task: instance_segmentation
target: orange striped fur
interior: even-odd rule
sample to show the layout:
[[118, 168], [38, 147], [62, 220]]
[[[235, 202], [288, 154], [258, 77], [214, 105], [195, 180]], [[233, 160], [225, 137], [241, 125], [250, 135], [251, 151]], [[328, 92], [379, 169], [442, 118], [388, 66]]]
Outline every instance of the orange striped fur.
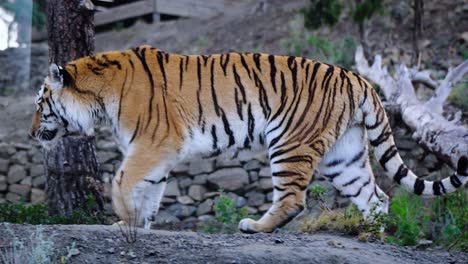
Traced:
[[375, 151], [375, 155], [389, 176], [414, 193], [426, 195], [438, 195], [450, 192], [466, 183], [467, 157], [460, 159], [458, 173], [441, 181], [430, 182], [418, 179], [403, 163], [395, 146], [386, 114], [376, 92], [368, 82], [358, 75], [345, 69], [305, 58], [252, 53], [235, 53], [208, 55], [184, 55], [170, 54], [148, 46], [141, 46], [127, 51], [102, 53], [74, 61], [62, 68], [53, 65], [37, 100], [37, 110], [31, 133], [47, 146], [52, 145], [56, 139], [72, 131], [88, 131], [97, 121], [108, 120], [125, 151], [125, 159], [113, 182], [113, 204], [116, 212], [122, 220], [127, 222], [148, 223], [157, 211], [165, 188], [168, 173], [177, 164], [197, 156], [214, 157], [224, 153], [236, 154], [239, 150], [267, 150], [270, 158], [274, 190], [273, 205], [260, 220], [244, 219], [238, 225], [243, 232], [270, 232], [288, 222], [304, 208], [307, 186], [311, 183], [314, 169], [319, 169], [343, 195], [350, 198], [363, 212], [364, 216], [372, 218], [371, 209], [386, 213], [388, 209], [388, 198], [377, 186], [369, 164], [367, 146], [368, 138]]

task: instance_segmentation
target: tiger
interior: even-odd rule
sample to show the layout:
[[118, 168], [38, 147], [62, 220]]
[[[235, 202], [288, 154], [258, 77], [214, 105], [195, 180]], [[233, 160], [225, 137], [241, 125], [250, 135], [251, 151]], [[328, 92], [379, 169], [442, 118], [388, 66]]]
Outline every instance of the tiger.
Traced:
[[179, 164], [199, 157], [212, 158], [239, 151], [262, 152], [268, 154], [273, 185], [273, 201], [271, 206], [258, 221], [246, 217], [239, 222], [238, 229], [244, 233], [271, 232], [286, 225], [305, 208], [308, 187], [317, 169], [343, 196], [349, 198], [359, 209], [366, 221], [371, 221], [376, 213], [388, 214], [389, 198], [377, 185], [369, 160], [368, 143], [373, 147], [375, 158], [389, 177], [409, 191], [418, 195], [437, 196], [452, 192], [467, 182], [468, 158], [464, 155], [459, 159], [455, 174], [442, 180], [429, 181], [418, 178], [402, 161], [396, 146], [385, 110], [377, 92], [370, 83], [358, 74], [341, 67], [301, 57], [251, 53], [233, 53], [202, 55], [183, 55], [168, 53], [146, 44], [129, 50], [104, 52], [74, 60], [63, 67], [52, 63], [35, 101], [36, 107], [31, 127], [30, 135], [40, 141], [45, 148], [53, 148], [59, 139], [71, 133], [90, 134], [97, 123], [108, 122], [122, 149], [124, 158], [112, 182], [112, 203], [115, 212], [123, 223], [134, 223], [140, 227], [149, 228], [159, 208], [171, 170]]

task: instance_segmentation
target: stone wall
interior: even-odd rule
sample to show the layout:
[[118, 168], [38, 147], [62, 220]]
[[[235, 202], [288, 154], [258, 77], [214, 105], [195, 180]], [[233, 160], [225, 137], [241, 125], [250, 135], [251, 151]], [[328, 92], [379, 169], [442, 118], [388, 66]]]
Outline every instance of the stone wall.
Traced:
[[24, 48], [9, 48], [0, 52], [0, 72], [2, 73], [0, 76], [0, 95], [23, 94], [34, 94], [38, 89], [42, 83], [44, 78], [47, 74], [48, 68], [48, 47], [45, 43], [35, 44]]
[[[219, 194], [219, 189], [223, 189], [235, 202], [237, 207], [246, 207], [251, 214], [260, 214], [266, 211], [272, 203], [272, 184], [269, 168], [265, 154], [252, 159], [226, 160], [200, 160], [182, 164], [176, 167], [171, 174], [157, 221], [159, 223], [199, 220], [207, 220], [213, 217], [213, 206]], [[42, 163], [42, 153], [38, 144], [34, 141], [25, 140], [21, 142], [0, 142], [0, 202], [13, 202], [40, 203], [46, 201], [44, 169]], [[406, 129], [397, 127], [394, 132], [397, 137], [397, 145], [405, 161], [418, 175], [432, 179], [443, 177], [449, 174], [450, 170], [442, 169], [433, 155], [426, 155], [422, 149], [411, 139], [410, 134]], [[108, 127], [102, 127], [97, 130], [96, 137], [98, 158], [101, 164], [102, 177], [105, 184], [105, 197], [110, 202], [111, 181], [115, 172], [119, 167], [122, 157]], [[330, 207], [338, 207], [348, 204], [347, 200], [339, 197], [326, 180], [325, 182], [318, 174], [314, 183], [330, 187], [327, 199]], [[380, 186], [390, 195], [393, 191], [395, 185], [392, 181], [382, 175], [382, 171], [378, 165], [373, 166]], [[106, 207], [110, 209], [109, 202]], [[312, 205], [313, 210], [318, 209]]]

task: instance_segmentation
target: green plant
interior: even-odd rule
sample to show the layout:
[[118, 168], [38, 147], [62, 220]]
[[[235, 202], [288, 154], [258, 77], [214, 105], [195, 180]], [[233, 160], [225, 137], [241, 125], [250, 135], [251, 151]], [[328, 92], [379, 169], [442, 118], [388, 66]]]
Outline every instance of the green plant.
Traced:
[[214, 221], [202, 224], [200, 226], [203, 231], [209, 233], [233, 233], [237, 232], [238, 227], [238, 223], [241, 219], [248, 218], [254, 218], [254, 216], [249, 215], [246, 208], [236, 208], [234, 200], [230, 198], [220, 189], [220, 194], [217, 201], [215, 203], [214, 208], [215, 216]]
[[290, 37], [281, 40], [281, 46], [285, 53], [290, 55], [299, 56], [304, 56], [306, 51], [307, 43], [308, 32], [304, 30], [303, 23], [304, 23], [301, 17], [296, 16], [289, 24], [290, 32]]
[[303, 232], [312, 232], [321, 230], [325, 230], [330, 231], [339, 232], [351, 235], [358, 235], [366, 231], [365, 223], [361, 213], [355, 205], [350, 205], [344, 212], [332, 211], [323, 211], [317, 219], [307, 218], [302, 221], [300, 225], [300, 230]]
[[327, 205], [325, 199], [325, 197], [326, 193], [327, 195], [328, 189], [322, 186], [318, 185], [312, 185], [309, 189], [310, 195], [311, 193], [311, 198], [317, 201], [318, 201], [321, 210], [325, 210], [330, 211], [330, 209]]
[[42, 224], [98, 224], [104, 222], [104, 215], [92, 213], [92, 209], [95, 208], [95, 198], [90, 196], [81, 210], [74, 211], [72, 215], [63, 216], [59, 215], [51, 216], [48, 212], [48, 206], [44, 204], [35, 204], [27, 205], [23, 203], [19, 204], [0, 204], [0, 222], [5, 222], [21, 224], [26, 223], [35, 225]]
[[462, 190], [446, 195], [435, 200], [429, 209], [430, 213], [429, 217], [431, 222], [426, 228], [427, 230], [428, 238], [434, 240], [436, 244], [448, 248], [455, 248], [466, 252], [468, 249], [468, 227], [467, 218], [468, 220], [467, 194]]
[[314, 58], [333, 64], [339, 65], [346, 68], [350, 68], [354, 63], [354, 52], [356, 48], [356, 45], [353, 38], [349, 36], [345, 37], [342, 42], [337, 43], [333, 43], [324, 38], [318, 36], [312, 35], [308, 39], [308, 43], [312, 49], [311, 54], [313, 54]]
[[424, 216], [423, 209], [422, 211], [423, 205], [420, 197], [411, 194], [401, 189], [399, 189], [392, 201], [390, 209], [389, 222], [390, 228], [395, 230], [392, 236], [388, 237], [389, 242], [404, 246], [411, 245], [415, 245], [421, 236], [422, 232], [420, 224], [427, 220]]
[[468, 82], [463, 82], [465, 83], [456, 84], [458, 85], [454, 86], [448, 98], [449, 101], [454, 104], [460, 107], [465, 111], [468, 110]]
[[343, 5], [340, 0], [310, 0], [310, 4], [307, 8], [302, 10], [302, 14], [304, 15], [305, 24], [306, 28], [311, 29], [316, 29], [320, 28], [323, 24], [331, 26], [334, 26], [338, 21], [343, 9]]
[[352, 14], [354, 22], [361, 25], [367, 20], [371, 20], [370, 19], [374, 14], [383, 12], [383, 9], [382, 0], [365, 0], [360, 3], [356, 5], [352, 11]]

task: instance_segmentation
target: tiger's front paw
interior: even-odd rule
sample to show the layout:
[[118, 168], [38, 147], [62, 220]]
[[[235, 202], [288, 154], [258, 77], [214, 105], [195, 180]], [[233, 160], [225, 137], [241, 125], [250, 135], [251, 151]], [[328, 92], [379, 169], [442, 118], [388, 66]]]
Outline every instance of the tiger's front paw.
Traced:
[[268, 233], [273, 231], [275, 229], [264, 225], [259, 222], [249, 218], [244, 218], [246, 219], [242, 219], [239, 224], [239, 230], [244, 233], [249, 233], [249, 234], [261, 232], [266, 232]]

